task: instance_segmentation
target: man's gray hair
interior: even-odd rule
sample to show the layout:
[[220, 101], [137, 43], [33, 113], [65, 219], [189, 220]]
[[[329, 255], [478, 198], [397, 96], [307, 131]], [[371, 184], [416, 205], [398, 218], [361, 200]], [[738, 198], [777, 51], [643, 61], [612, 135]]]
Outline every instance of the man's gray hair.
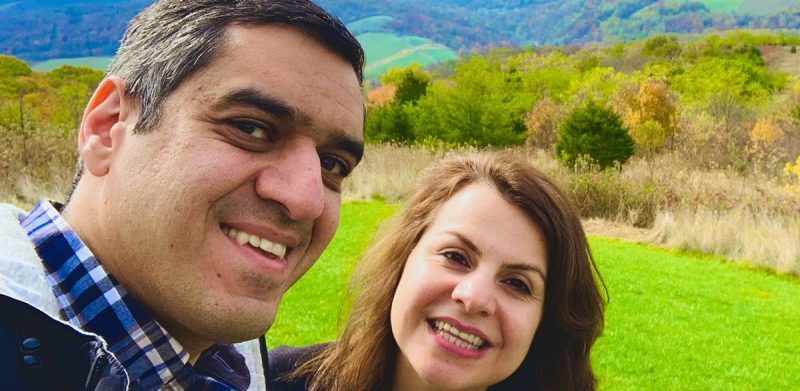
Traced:
[[[305, 0], [161, 0], [145, 9], [131, 20], [107, 74], [119, 76], [124, 80], [126, 88], [125, 97], [138, 105], [139, 117], [134, 132], [147, 133], [156, 127], [161, 118], [161, 109], [165, 100], [184, 80], [215, 61], [225, 49], [225, 29], [232, 25], [259, 25], [278, 24], [296, 29], [314, 38], [332, 51], [351, 63], [360, 84], [363, 84], [364, 53], [362, 47], [341, 21], [311, 1]], [[76, 174], [65, 201], [68, 202], [83, 173], [83, 161], [79, 158], [77, 163]]]
[[145, 133], [155, 128], [161, 116], [160, 110], [166, 98], [186, 79], [218, 58], [225, 45], [225, 28], [231, 25], [251, 25], [282, 24], [308, 34], [351, 63], [360, 83], [363, 83], [364, 52], [358, 42], [340, 21], [311, 1], [295, 0], [162, 0], [152, 5], [133, 18], [130, 23], [108, 73], [122, 78], [126, 85], [126, 96], [139, 102], [140, 115], [135, 131]]

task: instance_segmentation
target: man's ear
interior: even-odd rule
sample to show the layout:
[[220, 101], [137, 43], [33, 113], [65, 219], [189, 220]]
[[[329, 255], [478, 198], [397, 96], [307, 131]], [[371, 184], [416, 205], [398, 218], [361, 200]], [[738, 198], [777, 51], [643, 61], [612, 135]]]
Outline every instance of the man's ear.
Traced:
[[123, 80], [116, 76], [111, 76], [102, 80], [92, 96], [85, 110], [78, 137], [78, 144], [79, 154], [84, 163], [84, 167], [94, 176], [99, 177], [106, 175], [109, 171], [111, 164], [125, 137], [129, 125], [133, 125], [132, 121], [136, 121], [136, 116], [125, 96], [125, 85]]

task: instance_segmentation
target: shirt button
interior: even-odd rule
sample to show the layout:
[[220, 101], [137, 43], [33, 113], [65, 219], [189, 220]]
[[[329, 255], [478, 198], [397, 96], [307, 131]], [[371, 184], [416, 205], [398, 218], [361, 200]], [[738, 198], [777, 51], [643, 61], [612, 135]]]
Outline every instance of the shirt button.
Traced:
[[41, 347], [41, 341], [36, 338], [26, 338], [22, 343], [23, 351], [26, 352], [33, 352], [37, 350]]
[[40, 364], [40, 360], [36, 356], [30, 355], [26, 355], [24, 356], [23, 357], [23, 363], [27, 366], [36, 366]]

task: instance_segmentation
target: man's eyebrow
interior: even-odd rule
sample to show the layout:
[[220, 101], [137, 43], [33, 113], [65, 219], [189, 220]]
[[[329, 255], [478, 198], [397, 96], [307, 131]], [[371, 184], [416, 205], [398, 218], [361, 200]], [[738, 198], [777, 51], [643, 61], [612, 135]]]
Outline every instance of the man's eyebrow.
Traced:
[[[256, 90], [249, 88], [245, 88], [232, 91], [216, 101], [212, 106], [212, 110], [219, 111], [233, 106], [242, 105], [252, 107], [264, 112], [293, 122], [302, 125], [307, 126], [312, 124], [311, 117], [298, 108], [280, 99], [268, 95]], [[361, 161], [364, 153], [364, 148], [363, 141], [352, 137], [348, 135], [343, 130], [334, 130], [327, 138], [327, 143], [335, 148], [343, 150], [347, 152], [353, 156], [357, 163]]]
[[354, 138], [346, 134], [344, 131], [337, 130], [328, 136], [327, 144], [335, 148], [343, 150], [352, 155], [358, 165], [364, 155], [364, 145], [363, 141]]
[[250, 88], [245, 88], [232, 91], [219, 99], [211, 107], [216, 111], [239, 105], [250, 106], [259, 110], [299, 124], [306, 125], [312, 124], [311, 117], [296, 107], [280, 99], [268, 95]]

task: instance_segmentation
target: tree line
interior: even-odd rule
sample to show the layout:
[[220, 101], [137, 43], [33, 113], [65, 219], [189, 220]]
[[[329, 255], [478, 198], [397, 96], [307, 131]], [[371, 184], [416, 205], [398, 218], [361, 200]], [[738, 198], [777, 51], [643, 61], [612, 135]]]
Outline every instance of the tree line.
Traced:
[[474, 55], [432, 71], [415, 65], [388, 71], [369, 95], [370, 105], [365, 135], [368, 141], [419, 144], [441, 143], [454, 145], [505, 146], [526, 144], [550, 151], [567, 165], [574, 165], [580, 156], [589, 157], [602, 168], [624, 162], [633, 154], [650, 155], [668, 151], [682, 153], [699, 167], [729, 167], [742, 172], [756, 172], [772, 176], [783, 175], [785, 165], [800, 155], [800, 83], [796, 76], [769, 67], [758, 48], [773, 47], [784, 56], [795, 56], [800, 38], [786, 35], [738, 31], [727, 34], [690, 39], [661, 35], [638, 41], [607, 46], [567, 47], [542, 47], [534, 49], [494, 49], [483, 55]]

